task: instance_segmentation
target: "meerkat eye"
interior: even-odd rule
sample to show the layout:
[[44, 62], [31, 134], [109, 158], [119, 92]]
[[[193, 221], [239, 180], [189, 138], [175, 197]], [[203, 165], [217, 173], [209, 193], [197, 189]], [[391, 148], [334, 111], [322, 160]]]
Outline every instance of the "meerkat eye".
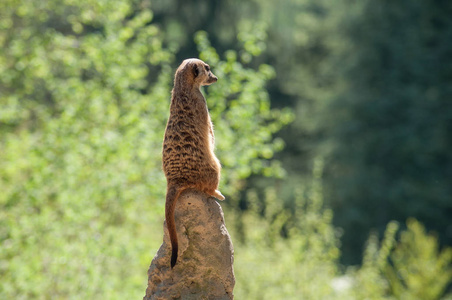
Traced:
[[208, 73], [210, 71], [210, 67], [206, 65], [205, 68]]

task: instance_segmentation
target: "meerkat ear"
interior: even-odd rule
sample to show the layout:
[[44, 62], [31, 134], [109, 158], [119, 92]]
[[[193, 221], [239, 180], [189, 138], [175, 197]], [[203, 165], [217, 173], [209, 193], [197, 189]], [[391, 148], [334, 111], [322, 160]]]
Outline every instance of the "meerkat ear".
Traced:
[[199, 74], [199, 70], [197, 64], [194, 64], [193, 68], [193, 72], [195, 79]]

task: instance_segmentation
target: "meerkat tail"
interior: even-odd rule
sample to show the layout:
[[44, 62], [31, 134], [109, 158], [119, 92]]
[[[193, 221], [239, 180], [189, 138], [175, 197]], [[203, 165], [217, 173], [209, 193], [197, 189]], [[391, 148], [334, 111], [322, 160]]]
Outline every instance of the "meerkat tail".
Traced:
[[172, 250], [171, 263], [171, 268], [173, 268], [177, 262], [178, 252], [178, 243], [176, 227], [174, 214], [177, 200], [180, 194], [184, 188], [182, 188], [175, 186], [169, 186], [167, 190], [165, 212], [165, 217], [171, 243]]

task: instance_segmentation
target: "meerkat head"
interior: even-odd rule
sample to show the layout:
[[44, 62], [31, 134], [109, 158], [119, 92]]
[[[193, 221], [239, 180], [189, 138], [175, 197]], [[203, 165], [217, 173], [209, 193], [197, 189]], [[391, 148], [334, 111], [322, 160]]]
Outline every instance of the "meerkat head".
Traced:
[[176, 72], [176, 79], [178, 74], [183, 75], [184, 79], [192, 81], [192, 84], [199, 86], [209, 85], [216, 82], [218, 79], [212, 72], [209, 65], [201, 60], [192, 58], [193, 59], [187, 59], [183, 61], [183, 62]]

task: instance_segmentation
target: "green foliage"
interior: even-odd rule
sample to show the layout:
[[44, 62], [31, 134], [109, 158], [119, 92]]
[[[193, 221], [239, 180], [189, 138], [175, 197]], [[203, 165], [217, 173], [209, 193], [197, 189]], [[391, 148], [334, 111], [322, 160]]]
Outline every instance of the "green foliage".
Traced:
[[[237, 281], [235, 296], [239, 299], [338, 299], [339, 295], [333, 288], [332, 281], [338, 274], [339, 243], [337, 233], [332, 224], [332, 211], [323, 207], [323, 200], [321, 190], [321, 161], [314, 171], [313, 184], [304, 187], [304, 192], [300, 191], [296, 199], [296, 205], [292, 215], [287, 213], [279, 196], [275, 190], [270, 189], [266, 192], [262, 203], [255, 191], [250, 191], [247, 198], [250, 209], [241, 216], [245, 231], [244, 243], [235, 244], [235, 273]], [[286, 239], [281, 236], [283, 231], [288, 232]], [[239, 233], [232, 232], [233, 237]]]
[[393, 222], [389, 223], [386, 229], [384, 237], [380, 245], [375, 233], [369, 238], [364, 257], [362, 267], [358, 270], [350, 270], [349, 275], [355, 279], [354, 285], [360, 288], [355, 288], [351, 291], [354, 298], [360, 299], [442, 299], [452, 295], [445, 296], [445, 292], [452, 279], [452, 248], [446, 248], [440, 252], [437, 248], [439, 244], [436, 237], [426, 233], [424, 226], [415, 219], [408, 219], [407, 224], [407, 230], [400, 232], [400, 239], [396, 241], [396, 235], [399, 223]]
[[370, 299], [392, 299], [388, 292], [388, 281], [382, 272], [384, 270], [388, 267], [388, 257], [393, 249], [395, 242], [395, 235], [398, 229], [398, 223], [392, 222], [388, 224], [383, 240], [379, 246], [378, 236], [374, 233], [370, 236], [364, 253], [362, 267], [354, 275], [356, 282], [354, 283], [358, 288], [352, 291], [355, 298], [360, 299], [366, 299], [367, 296]]
[[[167, 119], [175, 54], [162, 43], [162, 34], [152, 22], [153, 13], [141, 2], [119, 1], [111, 2], [83, 1], [67, 1], [1, 3], [0, 25], [4, 30], [0, 31], [1, 50], [0, 107], [0, 231], [0, 299], [98, 298], [119, 299], [140, 297], [144, 293], [147, 267], [160, 242], [163, 217], [165, 182], [160, 166], [162, 136]], [[274, 75], [271, 67], [263, 65], [256, 71], [237, 62], [230, 51], [225, 62], [212, 50], [205, 49], [206, 37], [198, 34], [201, 56], [209, 61], [221, 80], [207, 97], [220, 140], [218, 152], [226, 170], [223, 182], [227, 194], [235, 194], [244, 178], [256, 172], [278, 175], [282, 170], [268, 160], [282, 147], [282, 142], [273, 140], [272, 134], [291, 119], [289, 113], [270, 109], [265, 83]], [[254, 121], [250, 118], [254, 113], [260, 116]], [[226, 88], [234, 85], [232, 92]]]
[[[7, 9], [1, 9], [3, 25], [10, 24], [9, 30], [2, 31], [2, 50], [1, 57], [4, 76], [0, 79], [2, 120], [0, 163], [0, 188], [3, 192], [0, 196], [0, 238], [2, 250], [0, 256], [1, 298], [35, 298], [42, 299], [71, 297], [87, 299], [101, 297], [119, 299], [141, 295], [143, 278], [149, 258], [148, 248], [157, 248], [158, 240], [146, 240], [150, 228], [161, 228], [161, 214], [163, 210], [161, 186], [166, 184], [159, 172], [160, 141], [163, 133], [171, 79], [171, 72], [168, 64], [172, 54], [161, 48], [157, 28], [152, 25], [144, 25], [153, 17], [149, 10], [132, 15], [132, 3], [118, 1], [113, 5], [95, 2], [66, 3], [48, 1], [40, 8], [41, 2], [9, 3]], [[152, 64], [158, 63], [162, 67], [154, 83], [149, 84], [146, 79]], [[126, 278], [128, 288], [122, 290]]]
[[445, 249], [440, 252], [438, 248], [438, 242], [435, 236], [426, 234], [424, 226], [414, 219], [409, 219], [407, 222], [408, 231], [402, 232], [399, 244], [390, 256], [390, 260], [392, 264], [387, 266], [385, 273], [389, 280], [390, 287], [392, 292], [397, 299], [440, 299], [446, 289], [451, 282], [452, 278], [452, 248]]
[[[407, 220], [407, 229], [399, 233], [401, 238], [397, 238], [399, 227], [398, 222], [389, 222], [383, 238], [380, 242], [376, 233], [371, 234], [364, 252], [362, 265], [358, 267], [348, 267], [343, 273], [339, 265], [339, 232], [332, 222], [332, 211], [324, 207], [322, 193], [321, 173], [323, 168], [321, 160], [316, 160], [312, 184], [302, 186], [303, 193], [299, 193], [295, 199], [296, 205], [292, 215], [287, 213], [277, 192], [269, 188], [261, 201], [255, 191], [249, 191], [247, 198], [250, 208], [240, 216], [244, 224], [242, 233], [237, 231], [237, 227], [233, 227], [232, 236], [245, 235], [243, 242], [235, 243], [235, 273], [237, 281], [235, 296], [241, 299], [354, 299], [358, 300], [365, 299], [445, 299], [445, 292], [452, 279], [452, 248], [446, 248], [440, 252], [438, 240], [432, 234], [427, 234], [423, 226], [414, 219]], [[288, 232], [287, 237], [282, 237], [281, 232]]]

